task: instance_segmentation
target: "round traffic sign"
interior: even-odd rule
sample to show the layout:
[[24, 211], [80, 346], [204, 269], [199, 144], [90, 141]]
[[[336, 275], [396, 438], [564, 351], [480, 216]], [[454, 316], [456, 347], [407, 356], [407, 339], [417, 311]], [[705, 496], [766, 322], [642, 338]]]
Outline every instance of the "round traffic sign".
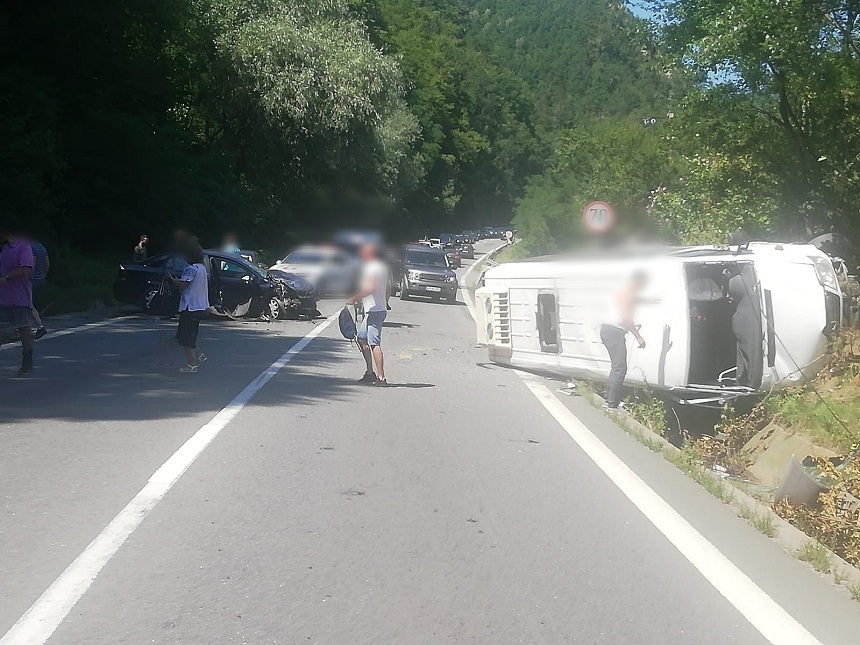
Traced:
[[587, 230], [591, 232], [600, 234], [608, 232], [614, 226], [616, 219], [616, 215], [612, 206], [605, 202], [601, 201], [595, 201], [586, 206], [583, 212], [583, 223]]

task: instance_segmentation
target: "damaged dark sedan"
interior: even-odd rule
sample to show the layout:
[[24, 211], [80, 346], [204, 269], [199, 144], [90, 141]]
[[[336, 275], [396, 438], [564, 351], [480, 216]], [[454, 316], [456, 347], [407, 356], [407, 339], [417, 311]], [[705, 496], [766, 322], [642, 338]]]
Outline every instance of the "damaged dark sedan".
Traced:
[[[277, 272], [269, 273], [240, 256], [228, 253], [208, 250], [203, 253], [209, 277], [209, 297], [213, 313], [236, 317], [243, 317], [279, 319], [314, 318], [319, 315], [317, 308], [318, 297], [312, 285], [294, 275]], [[141, 263], [128, 262], [120, 265], [113, 289], [114, 296], [120, 303], [138, 306], [153, 313], [170, 314], [178, 309], [179, 292], [169, 288], [164, 279], [166, 273], [179, 277], [187, 264], [179, 254], [167, 253], [155, 256]]]

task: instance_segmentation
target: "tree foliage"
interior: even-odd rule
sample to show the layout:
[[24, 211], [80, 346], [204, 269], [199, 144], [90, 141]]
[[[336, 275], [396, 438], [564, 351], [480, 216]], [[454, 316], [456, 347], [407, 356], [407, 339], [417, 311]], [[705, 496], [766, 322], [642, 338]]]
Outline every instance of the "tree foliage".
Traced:
[[763, 209], [780, 212], [773, 226], [787, 235], [802, 238], [832, 223], [847, 232], [856, 227], [856, 212], [860, 191], [860, 136], [857, 128], [860, 102], [860, 4], [854, 0], [787, 0], [777, 3], [766, 0], [744, 0], [727, 4], [711, 0], [671, 0], [659, 4], [666, 18], [665, 43], [703, 81], [687, 105], [689, 121], [701, 124], [687, 130], [706, 149], [717, 150], [724, 160], [737, 157], [740, 163], [719, 163], [730, 176], [743, 169], [757, 186], [752, 195], [762, 199]]
[[150, 0], [130, 3], [97, 2], [80, 5], [51, 1], [35, 6], [17, 3], [3, 21], [0, 129], [9, 145], [3, 150], [11, 172], [4, 175], [0, 201], [3, 216], [36, 217], [48, 232], [89, 250], [127, 244], [143, 231], [163, 237], [171, 227], [185, 226], [214, 241], [227, 228], [256, 232], [258, 239], [301, 223], [310, 211], [320, 222], [346, 204], [379, 196], [388, 204], [420, 177], [411, 149], [419, 127], [403, 100], [404, 81], [397, 63], [374, 45], [362, 20], [345, 0]]

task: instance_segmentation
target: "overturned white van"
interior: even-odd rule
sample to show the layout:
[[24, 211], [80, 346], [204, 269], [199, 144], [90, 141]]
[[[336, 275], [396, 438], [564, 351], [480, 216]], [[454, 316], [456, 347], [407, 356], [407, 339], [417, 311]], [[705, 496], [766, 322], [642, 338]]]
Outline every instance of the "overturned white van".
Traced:
[[548, 257], [504, 264], [489, 270], [476, 294], [477, 341], [487, 347], [491, 362], [573, 378], [606, 380], [610, 368], [609, 357], [599, 337], [607, 299], [632, 273], [644, 271], [649, 279], [636, 310], [635, 319], [646, 342], [645, 349], [628, 340], [627, 386], [644, 386], [669, 392], [680, 400], [693, 403], [721, 403], [739, 396], [762, 394], [786, 386], [799, 384], [816, 373], [826, 350], [827, 338], [839, 328], [842, 296], [830, 258], [811, 245], [776, 244], [755, 242], [737, 248], [678, 247], [622, 252]]

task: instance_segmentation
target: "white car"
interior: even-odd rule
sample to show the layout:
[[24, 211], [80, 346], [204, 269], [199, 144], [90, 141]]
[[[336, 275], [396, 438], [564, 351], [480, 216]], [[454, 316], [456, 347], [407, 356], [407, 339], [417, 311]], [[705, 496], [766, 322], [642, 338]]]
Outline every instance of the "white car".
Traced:
[[280, 271], [293, 274], [303, 278], [314, 285], [319, 297], [338, 295], [350, 295], [356, 291], [360, 265], [357, 259], [339, 249], [319, 246], [305, 246], [295, 250], [270, 268], [271, 271]]

